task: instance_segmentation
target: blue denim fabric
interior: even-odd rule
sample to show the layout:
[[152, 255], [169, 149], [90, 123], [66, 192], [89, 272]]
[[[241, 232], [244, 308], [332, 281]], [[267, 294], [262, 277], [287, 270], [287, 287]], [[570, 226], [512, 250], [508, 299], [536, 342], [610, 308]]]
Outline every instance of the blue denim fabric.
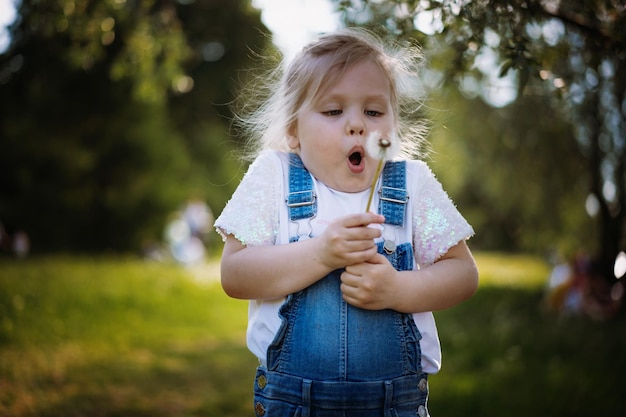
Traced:
[[[288, 297], [279, 312], [283, 322], [267, 353], [267, 367], [259, 367], [255, 381], [255, 411], [258, 417], [287, 417], [291, 416], [314, 417], [424, 417], [428, 415], [426, 404], [428, 391], [427, 378], [421, 367], [420, 333], [411, 315], [390, 310], [369, 311], [348, 304], [343, 300], [340, 288], [341, 269], [333, 272], [306, 289]], [[405, 188], [405, 164], [388, 162], [383, 173], [383, 197], [387, 198], [381, 207], [389, 224], [403, 226], [407, 195]], [[411, 270], [414, 264], [412, 243], [401, 243], [392, 254], [384, 253], [382, 241], [378, 246], [378, 252], [385, 255], [396, 270]], [[311, 189], [306, 178], [309, 174], [296, 156], [291, 161], [289, 199]], [[290, 209], [290, 214], [300, 219], [315, 216], [315, 208], [306, 215], [300, 210]]]
[[313, 188], [313, 181], [309, 172], [305, 169], [299, 156], [295, 154], [290, 154], [289, 187], [289, 192], [286, 203], [288, 207], [289, 217], [291, 221], [314, 217], [317, 212], [316, 197]]
[[[351, 306], [341, 298], [340, 275], [343, 270], [336, 270], [310, 287], [290, 296], [279, 312], [284, 322], [268, 351], [267, 368], [259, 367], [255, 387], [255, 408], [258, 416], [316, 416], [393, 417], [416, 416], [421, 406], [422, 415], [426, 415], [427, 379], [421, 368], [420, 334], [410, 314], [399, 313], [392, 310], [370, 311]], [[411, 244], [403, 243], [392, 255], [385, 255], [397, 269], [404, 270], [411, 268], [413, 264]], [[257, 383], [262, 374], [264, 379], [262, 384]], [[383, 253], [381, 244], [378, 252]]]
[[379, 204], [379, 213], [385, 216], [385, 223], [391, 224], [397, 226], [402, 226], [404, 222], [406, 208], [409, 197], [406, 187], [406, 161], [397, 161], [395, 162], [387, 162], [384, 167], [382, 175], [382, 183], [379, 192], [380, 197]]
[[268, 416], [291, 417], [289, 416], [309, 417], [424, 417], [428, 415], [426, 404], [428, 390], [426, 374], [412, 375], [384, 381], [359, 382], [339, 381], [317, 381], [269, 371], [264, 368], [258, 368], [255, 380], [255, 412], [258, 417]]

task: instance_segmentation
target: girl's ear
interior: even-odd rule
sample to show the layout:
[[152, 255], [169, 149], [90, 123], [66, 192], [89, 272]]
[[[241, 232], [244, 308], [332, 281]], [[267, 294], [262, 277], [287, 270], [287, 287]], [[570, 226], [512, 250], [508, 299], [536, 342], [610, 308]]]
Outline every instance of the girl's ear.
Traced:
[[289, 128], [287, 131], [287, 143], [290, 149], [294, 149], [294, 150], [299, 148], [300, 144], [297, 133], [297, 128], [296, 123], [293, 123]]

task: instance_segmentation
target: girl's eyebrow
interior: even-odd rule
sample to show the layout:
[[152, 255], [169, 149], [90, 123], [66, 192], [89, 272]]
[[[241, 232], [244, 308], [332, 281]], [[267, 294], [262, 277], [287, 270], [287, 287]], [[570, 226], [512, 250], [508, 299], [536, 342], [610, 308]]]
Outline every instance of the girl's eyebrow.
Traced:
[[[344, 94], [335, 93], [331, 94], [323, 94], [315, 101], [320, 102], [325, 101], [342, 100], [347, 96], [353, 94]], [[382, 93], [378, 94], [365, 95], [360, 97], [366, 101], [377, 101], [386, 102], [390, 100], [389, 96], [385, 94]]]

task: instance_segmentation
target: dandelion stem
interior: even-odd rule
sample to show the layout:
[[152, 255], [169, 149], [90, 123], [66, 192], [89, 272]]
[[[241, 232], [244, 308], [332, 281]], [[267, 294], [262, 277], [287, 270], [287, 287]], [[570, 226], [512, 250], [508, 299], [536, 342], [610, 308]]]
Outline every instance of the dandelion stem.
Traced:
[[366, 208], [366, 212], [369, 212], [376, 184], [382, 168], [384, 160], [380, 159], [373, 179], [372, 184], [370, 188], [370, 191]]

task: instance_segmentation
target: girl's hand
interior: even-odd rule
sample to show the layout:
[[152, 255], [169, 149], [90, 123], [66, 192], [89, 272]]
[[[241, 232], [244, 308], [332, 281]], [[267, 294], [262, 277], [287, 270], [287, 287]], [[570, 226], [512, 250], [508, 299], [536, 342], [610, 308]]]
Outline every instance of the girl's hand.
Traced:
[[376, 245], [373, 240], [381, 236], [381, 229], [368, 226], [372, 224], [380, 224], [384, 222], [384, 216], [376, 214], [370, 212], [354, 214], [339, 218], [332, 222], [318, 238], [319, 261], [331, 270], [333, 270], [351, 265], [362, 263], [372, 258], [377, 252]]
[[453, 306], [468, 298], [476, 291], [478, 283], [478, 272], [473, 258], [464, 240], [452, 247], [433, 264], [416, 270], [404, 271], [396, 271], [383, 255], [377, 254], [365, 262], [348, 266], [342, 275], [341, 291], [346, 302], [360, 308], [373, 310], [390, 309], [400, 312], [411, 313], [442, 310]]
[[395, 292], [398, 283], [397, 278], [397, 272], [384, 255], [377, 254], [365, 262], [346, 267], [345, 271], [341, 276], [341, 290], [345, 301], [350, 304], [364, 309], [373, 310], [379, 310], [391, 308], [397, 296]]

